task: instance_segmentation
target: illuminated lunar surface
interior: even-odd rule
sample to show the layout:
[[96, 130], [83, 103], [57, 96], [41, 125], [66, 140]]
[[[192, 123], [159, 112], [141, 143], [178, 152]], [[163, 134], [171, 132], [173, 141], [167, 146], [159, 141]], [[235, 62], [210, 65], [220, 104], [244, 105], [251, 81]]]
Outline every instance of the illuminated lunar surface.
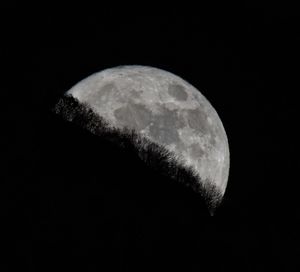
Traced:
[[152, 67], [132, 65], [128, 66], [121, 66], [101, 71], [90, 76], [80, 82], [70, 89], [67, 93], [75, 98], [81, 103], [88, 105], [91, 109], [113, 127], [122, 129], [126, 127], [138, 133], [141, 137], [145, 137], [152, 142], [164, 147], [178, 157], [184, 166], [192, 167], [198, 175], [200, 183], [208, 183], [216, 187], [222, 196], [224, 195], [229, 175], [229, 149], [227, 137], [221, 121], [216, 111], [205, 97], [193, 86], [181, 78], [169, 72]]

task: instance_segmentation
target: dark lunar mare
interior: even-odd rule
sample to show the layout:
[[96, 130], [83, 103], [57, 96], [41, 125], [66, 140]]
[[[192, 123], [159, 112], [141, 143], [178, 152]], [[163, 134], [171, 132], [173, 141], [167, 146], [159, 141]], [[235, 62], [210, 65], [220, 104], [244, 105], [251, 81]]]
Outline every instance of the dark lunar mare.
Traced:
[[114, 143], [121, 148], [135, 152], [139, 157], [143, 161], [154, 170], [179, 182], [199, 193], [204, 199], [212, 215], [215, 209], [220, 203], [222, 199], [222, 194], [212, 182], [208, 181], [199, 182], [197, 174], [193, 168], [184, 166], [179, 162], [175, 155], [164, 147], [153, 142], [138, 134], [133, 130], [127, 128], [121, 129], [110, 126], [102, 117], [98, 115], [86, 104], [80, 102], [75, 98], [70, 95], [64, 95], [55, 106], [53, 111], [61, 116], [66, 120], [72, 122], [77, 125], [88, 130], [94, 134]]

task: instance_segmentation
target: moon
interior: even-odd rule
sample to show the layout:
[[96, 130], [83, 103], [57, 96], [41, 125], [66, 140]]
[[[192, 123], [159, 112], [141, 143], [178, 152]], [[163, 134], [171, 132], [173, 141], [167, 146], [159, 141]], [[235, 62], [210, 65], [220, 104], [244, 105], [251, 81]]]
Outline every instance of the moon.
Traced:
[[178, 76], [164, 70], [148, 66], [126, 65], [107, 69], [94, 74], [81, 81], [67, 91], [66, 95], [76, 99], [79, 103], [88, 107], [98, 116], [102, 118], [112, 128], [120, 130], [127, 129], [134, 131], [141, 138], [162, 147], [173, 155], [177, 164], [188, 169], [192, 169], [197, 181], [202, 189], [213, 188], [213, 192], [205, 192], [213, 195], [213, 202], [218, 202], [222, 199], [226, 189], [229, 173], [229, 148], [227, 136], [222, 123], [216, 111], [205, 97], [192, 85]]

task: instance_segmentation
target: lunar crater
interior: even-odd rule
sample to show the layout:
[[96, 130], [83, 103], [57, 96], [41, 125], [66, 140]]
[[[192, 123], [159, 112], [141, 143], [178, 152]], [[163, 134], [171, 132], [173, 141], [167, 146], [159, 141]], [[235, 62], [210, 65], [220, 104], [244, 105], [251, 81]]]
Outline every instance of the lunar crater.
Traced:
[[168, 93], [176, 99], [180, 101], [184, 101], [187, 100], [188, 96], [188, 95], [185, 90], [185, 89], [182, 85], [176, 84], [172, 83], [174, 84], [169, 84], [168, 89]]
[[206, 114], [202, 111], [199, 109], [195, 109], [191, 110], [190, 109], [186, 110], [186, 116], [189, 127], [190, 127], [196, 131], [200, 131], [203, 133], [207, 132], [209, 130], [207, 121]]
[[144, 129], [148, 126], [152, 119], [152, 115], [150, 111], [143, 105], [141, 104], [134, 103], [130, 104], [127, 104], [126, 106], [118, 108], [119, 109], [114, 110], [114, 115], [120, 127], [121, 126], [128, 125], [128, 120], [131, 120], [131, 125], [134, 129], [139, 130]]

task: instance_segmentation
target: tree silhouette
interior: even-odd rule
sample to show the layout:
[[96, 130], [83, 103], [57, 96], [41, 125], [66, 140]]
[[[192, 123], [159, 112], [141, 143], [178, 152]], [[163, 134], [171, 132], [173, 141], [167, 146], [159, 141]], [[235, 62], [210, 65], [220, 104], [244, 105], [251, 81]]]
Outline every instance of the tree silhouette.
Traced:
[[222, 199], [222, 195], [218, 188], [213, 183], [208, 180], [203, 180], [198, 174], [193, 167], [185, 165], [183, 160], [174, 153], [168, 150], [163, 146], [151, 141], [147, 138], [142, 136], [135, 131], [127, 127], [120, 129], [112, 126], [105, 120], [102, 117], [95, 113], [89, 105], [82, 103], [77, 99], [70, 95], [64, 95], [54, 107], [53, 112], [60, 115], [64, 119], [73, 123], [85, 129], [98, 136], [115, 144], [124, 150], [136, 153], [141, 160], [154, 170], [179, 182], [199, 193], [204, 199], [212, 215], [215, 209], [220, 203]]

